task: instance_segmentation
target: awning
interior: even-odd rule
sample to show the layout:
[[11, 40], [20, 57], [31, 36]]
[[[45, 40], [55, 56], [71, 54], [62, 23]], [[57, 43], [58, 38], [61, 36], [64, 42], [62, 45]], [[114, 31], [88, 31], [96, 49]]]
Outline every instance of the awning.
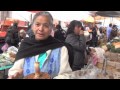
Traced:
[[87, 22], [95, 22], [94, 18], [91, 16], [90, 16], [84, 20]]
[[120, 11], [97, 11], [96, 14], [104, 17], [120, 17]]

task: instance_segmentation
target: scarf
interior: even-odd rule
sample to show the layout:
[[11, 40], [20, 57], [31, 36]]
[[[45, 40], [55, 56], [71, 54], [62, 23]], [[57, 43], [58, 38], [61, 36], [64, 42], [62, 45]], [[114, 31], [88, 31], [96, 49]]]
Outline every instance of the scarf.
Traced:
[[50, 36], [45, 40], [39, 41], [35, 40], [35, 39], [34, 35], [32, 38], [26, 37], [22, 42], [19, 49], [17, 54], [16, 55], [16, 59], [14, 60], [17, 60], [28, 57], [34, 56], [39, 54], [42, 53], [46, 52], [47, 50], [59, 48], [66, 45], [63, 45], [65, 44], [60, 41], [56, 39], [51, 36]]
[[46, 52], [47, 50], [59, 48], [63, 46], [66, 46], [67, 50], [68, 48], [69, 62], [71, 69], [72, 67], [72, 66], [74, 58], [73, 49], [71, 45], [65, 42], [61, 41], [60, 41], [56, 39], [51, 36], [50, 36], [45, 40], [40, 41], [36, 41], [34, 36], [30, 37], [32, 38], [27, 37], [23, 40], [21, 44], [17, 54], [16, 55], [15, 61], [16, 60], [17, 60], [28, 57], [34, 56], [39, 54], [42, 53]]

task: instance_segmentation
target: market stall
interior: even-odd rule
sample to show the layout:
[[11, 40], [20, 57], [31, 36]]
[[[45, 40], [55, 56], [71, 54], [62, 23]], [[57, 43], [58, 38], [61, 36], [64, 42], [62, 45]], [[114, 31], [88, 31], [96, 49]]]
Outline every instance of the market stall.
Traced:
[[0, 55], [0, 71], [3, 71], [3, 76], [4, 80], [6, 75], [5, 74], [6, 70], [7, 70], [12, 67], [15, 59], [15, 56], [18, 50], [16, 47], [12, 46], [8, 48], [7, 51], [6, 51], [1, 54]]

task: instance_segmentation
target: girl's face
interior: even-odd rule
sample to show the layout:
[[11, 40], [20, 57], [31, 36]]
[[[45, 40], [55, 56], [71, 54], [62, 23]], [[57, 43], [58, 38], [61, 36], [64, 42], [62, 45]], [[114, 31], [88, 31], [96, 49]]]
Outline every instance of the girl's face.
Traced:
[[32, 29], [35, 36], [35, 39], [38, 40], [44, 40], [48, 38], [50, 36], [52, 29], [49, 22], [49, 18], [46, 16], [38, 16], [34, 21], [33, 26], [32, 24]]
[[76, 35], [79, 35], [81, 28], [82, 27], [76, 26], [75, 25], [74, 32]]

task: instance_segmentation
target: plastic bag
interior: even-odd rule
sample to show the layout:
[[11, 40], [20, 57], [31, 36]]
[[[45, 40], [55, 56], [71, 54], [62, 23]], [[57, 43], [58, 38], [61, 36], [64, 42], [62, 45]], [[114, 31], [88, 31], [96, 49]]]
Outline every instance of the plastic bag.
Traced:
[[97, 55], [99, 59], [100, 60], [104, 60], [105, 57], [104, 56], [105, 52], [104, 49], [100, 48], [95, 48]]
[[18, 50], [16, 47], [12, 46], [8, 48], [7, 52], [10, 53], [11, 52], [15, 54], [19, 51]]
[[9, 46], [6, 42], [2, 47], [1, 50], [4, 52], [6, 52]]
[[99, 72], [98, 68], [93, 65], [94, 64], [89, 64], [89, 65], [85, 67], [80, 70], [75, 71], [67, 73], [62, 74], [55, 77], [53, 78], [56, 79], [97, 79], [97, 76]]
[[91, 60], [95, 66], [97, 63], [98, 62], [102, 61], [106, 58], [104, 56], [105, 52], [104, 49], [100, 48], [94, 48], [90, 47], [93, 51], [91, 53]]

